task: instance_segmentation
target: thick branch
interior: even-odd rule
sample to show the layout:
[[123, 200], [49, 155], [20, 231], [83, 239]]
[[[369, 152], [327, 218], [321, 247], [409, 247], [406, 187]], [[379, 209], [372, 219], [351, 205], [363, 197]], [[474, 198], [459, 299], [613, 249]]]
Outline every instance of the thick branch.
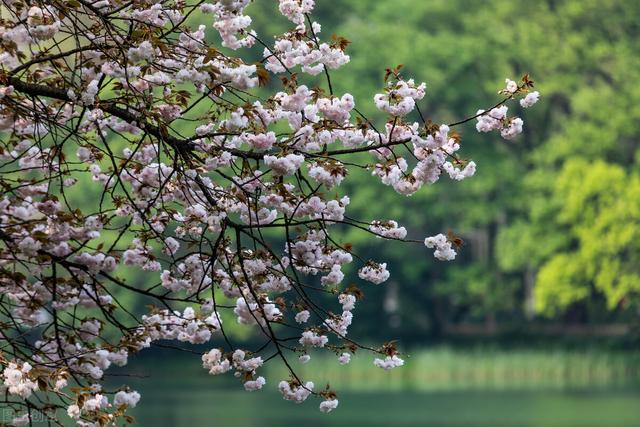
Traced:
[[[143, 129], [149, 134], [168, 144], [181, 154], [186, 156], [194, 149], [193, 141], [186, 139], [181, 139], [162, 131], [159, 127], [148, 123], [135, 112], [119, 107], [112, 101], [100, 101], [97, 106], [104, 111], [129, 123], [134, 124]], [[14, 77], [9, 77], [8, 82], [18, 91], [31, 96], [42, 96], [67, 102], [74, 102], [63, 89], [43, 85], [31, 84]], [[316, 157], [327, 157], [364, 152], [391, 147], [409, 142], [410, 138], [400, 140], [349, 149], [342, 149], [330, 151], [323, 153], [309, 153], [295, 150], [302, 155]], [[274, 154], [269, 152], [261, 152], [245, 151], [231, 148], [219, 147], [235, 156], [248, 159], [262, 160], [265, 155]]]

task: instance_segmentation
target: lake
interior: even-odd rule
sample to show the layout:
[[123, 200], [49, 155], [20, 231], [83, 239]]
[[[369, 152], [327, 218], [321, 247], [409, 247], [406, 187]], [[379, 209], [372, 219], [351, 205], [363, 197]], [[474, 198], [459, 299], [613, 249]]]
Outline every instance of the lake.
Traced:
[[441, 427], [634, 427], [640, 426], [640, 393], [629, 391], [567, 392], [550, 391], [504, 392], [445, 392], [441, 393], [389, 392], [373, 392], [341, 393], [340, 407], [328, 414], [322, 414], [317, 410], [318, 401], [311, 398], [300, 406], [283, 400], [278, 393], [266, 391], [250, 393], [239, 390], [197, 388], [179, 389], [145, 387], [141, 406], [132, 412], [140, 426], [284, 427], [291, 426], [319, 427], [323, 426], [414, 427], [420, 426]]
[[[385, 372], [373, 367], [369, 361], [358, 362], [339, 371], [335, 370], [336, 362], [316, 358], [305, 366], [306, 374], [317, 368], [318, 378], [333, 377], [332, 384], [338, 383], [340, 406], [328, 415], [318, 411], [319, 400], [312, 398], [299, 405], [284, 400], [276, 390], [277, 380], [285, 375], [276, 368], [262, 372], [268, 383], [262, 391], [247, 393], [231, 375], [219, 377], [208, 376], [201, 366], [198, 355], [154, 355], [137, 359], [125, 371], [133, 376], [110, 378], [112, 384], [128, 384], [142, 393], [141, 404], [130, 412], [140, 426], [192, 427], [196, 426], [231, 427], [345, 426], [396, 427], [640, 427], [640, 388], [637, 384], [637, 355], [625, 356], [600, 353], [540, 352], [456, 352], [448, 350], [433, 350], [415, 355], [407, 366], [391, 372]], [[317, 389], [325, 383], [316, 381]]]

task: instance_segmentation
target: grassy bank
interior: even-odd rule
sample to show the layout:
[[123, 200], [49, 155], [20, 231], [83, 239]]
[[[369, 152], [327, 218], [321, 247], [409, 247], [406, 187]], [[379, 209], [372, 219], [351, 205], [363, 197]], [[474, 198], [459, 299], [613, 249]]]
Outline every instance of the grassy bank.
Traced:
[[413, 427], [427, 425], [435, 427], [509, 427], [516, 426], [575, 427], [636, 427], [640, 411], [637, 404], [640, 387], [640, 351], [628, 352], [599, 350], [537, 349], [510, 350], [490, 348], [460, 349], [440, 347], [412, 352], [405, 356], [407, 364], [402, 368], [387, 372], [373, 366], [371, 354], [357, 354], [349, 366], [340, 366], [335, 357], [316, 356], [305, 366], [293, 358], [289, 359], [301, 377], [316, 382], [316, 389], [322, 389], [327, 379], [339, 393], [340, 407], [328, 416], [316, 410], [317, 398], [303, 405], [290, 405], [276, 390], [276, 382], [288, 376], [276, 359], [259, 371], [268, 380], [263, 392], [247, 393], [232, 375], [212, 377], [202, 368], [197, 354], [146, 351], [126, 368], [128, 377], [111, 377], [113, 386], [124, 382], [142, 393], [143, 403], [131, 413], [142, 426], [193, 426], [208, 425], [242, 427], [269, 427], [294, 425], [325, 426]]
[[[552, 389], [556, 390], [609, 387], [640, 387], [640, 352], [618, 352], [598, 350], [545, 350], [537, 349], [505, 350], [481, 348], [469, 350], [459, 350], [443, 347], [429, 350], [414, 351], [405, 356], [406, 365], [400, 369], [387, 372], [373, 366], [371, 356], [363, 353], [355, 356], [349, 366], [338, 365], [336, 358], [319, 355], [304, 365], [292, 359], [296, 372], [303, 378], [317, 381], [319, 385], [328, 380], [332, 387], [343, 390], [365, 391], [382, 390], [448, 391], [455, 390], [521, 390]], [[270, 364], [267, 368], [268, 378], [287, 378], [286, 370], [277, 364]]]

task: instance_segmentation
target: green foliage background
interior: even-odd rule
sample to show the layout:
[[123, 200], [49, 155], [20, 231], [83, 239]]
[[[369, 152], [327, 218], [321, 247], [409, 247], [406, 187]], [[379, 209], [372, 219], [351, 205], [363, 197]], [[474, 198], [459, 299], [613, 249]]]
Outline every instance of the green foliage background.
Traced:
[[[433, 122], [444, 123], [465, 117], [494, 102], [505, 77], [515, 78], [530, 72], [542, 96], [535, 108], [521, 113], [525, 120], [525, 133], [516, 141], [506, 142], [494, 135], [477, 135], [473, 122], [462, 127], [463, 155], [476, 161], [479, 167], [475, 178], [459, 183], [441, 182], [409, 198], [395, 194], [360, 171], [351, 174], [342, 191], [352, 195], [351, 215], [364, 219], [397, 219], [416, 238], [452, 229], [467, 241], [460, 258], [452, 263], [436, 263], [428, 251], [378, 240], [356, 231], [345, 236], [365, 258], [389, 260], [393, 278], [388, 285], [367, 290], [367, 300], [357, 309], [371, 321], [359, 323], [360, 333], [379, 335], [381, 329], [413, 339], [444, 334], [450, 324], [525, 325], [532, 321], [591, 324], [634, 321], [637, 317], [640, 290], [639, 235], [640, 214], [639, 147], [640, 89], [637, 83], [640, 72], [640, 3], [633, 0], [549, 0], [545, 1], [399, 0], [391, 1], [343, 0], [317, 2], [317, 13], [325, 38], [334, 32], [349, 39], [352, 63], [331, 75], [337, 92], [353, 92], [359, 109], [371, 118], [384, 119], [370, 101], [382, 84], [384, 69], [403, 62], [405, 75], [428, 83], [428, 94], [420, 107]], [[259, 33], [266, 34], [282, 28], [269, 2], [255, 2], [254, 20]], [[320, 78], [310, 84], [324, 84]]]
[[[404, 63], [403, 75], [427, 82], [427, 96], [419, 105], [424, 115], [436, 123], [453, 123], [495, 103], [506, 76], [515, 79], [530, 72], [542, 97], [537, 106], [524, 112], [516, 103], [510, 108], [525, 119], [525, 131], [516, 141], [505, 141], [495, 134], [477, 134], [474, 121], [455, 129], [463, 135], [461, 155], [478, 163], [477, 176], [455, 184], [446, 178], [410, 197], [398, 195], [363, 170], [353, 170], [338, 191], [351, 196], [349, 216], [363, 220], [395, 219], [408, 229], [410, 238], [419, 239], [452, 229], [466, 241], [457, 260], [449, 263], [438, 262], [424, 246], [384, 241], [357, 230], [344, 230], [342, 241], [351, 243], [362, 258], [388, 261], [393, 278], [383, 286], [363, 286], [367, 298], [356, 309], [360, 320], [351, 327], [356, 338], [398, 337], [405, 343], [422, 343], [427, 339], [449, 338], [457, 325], [473, 325], [471, 336], [496, 331], [537, 334], [540, 326], [578, 324], [586, 327], [618, 323], [637, 326], [640, 312], [640, 125], [640, 20], [640, 2], [633, 0], [399, 0], [318, 0], [313, 17], [323, 24], [322, 38], [327, 39], [334, 33], [349, 39], [350, 64], [330, 74], [336, 94], [353, 93], [357, 108], [378, 124], [386, 117], [373, 106], [373, 95], [382, 89], [385, 69]], [[276, 2], [256, 0], [249, 6], [254, 28], [265, 42], [291, 25], [277, 13]], [[124, 267], [118, 274], [137, 287], [155, 279]], [[69, 195], [80, 203], [98, 197], [89, 181]], [[136, 312], [143, 312], [147, 302], [125, 291], [117, 296]], [[247, 329], [236, 325], [232, 314], [224, 322], [236, 337], [247, 338]], [[327, 87], [323, 75], [299, 78], [302, 85]], [[220, 40], [203, 15], [196, 19], [207, 26], [207, 39], [218, 49]], [[263, 91], [267, 95], [283, 88], [276, 78]], [[262, 49], [257, 45], [245, 60], [260, 60]], [[191, 113], [196, 117], [207, 112], [197, 108]]]

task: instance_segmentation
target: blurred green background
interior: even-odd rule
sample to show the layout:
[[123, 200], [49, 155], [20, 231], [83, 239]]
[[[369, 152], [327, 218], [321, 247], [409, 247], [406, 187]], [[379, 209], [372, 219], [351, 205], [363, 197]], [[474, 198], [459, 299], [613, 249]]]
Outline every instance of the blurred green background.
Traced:
[[[408, 228], [410, 237], [419, 239], [452, 229], [467, 242], [454, 263], [436, 262], [429, 251], [377, 239], [356, 231], [343, 235], [365, 259], [387, 260], [392, 277], [384, 286], [365, 287], [366, 297], [357, 307], [350, 335], [368, 343], [397, 338], [408, 365], [392, 372], [377, 371], [368, 355], [358, 354], [348, 368], [319, 356], [299, 370], [307, 379], [330, 382], [339, 391], [340, 407], [333, 414], [319, 415], [315, 402], [299, 406], [281, 400], [274, 385], [287, 375], [277, 366], [268, 366], [266, 390], [247, 394], [235, 380], [206, 376], [198, 356], [149, 349], [123, 373], [134, 377], [110, 379], [135, 385], [143, 394], [142, 405], [133, 412], [141, 425], [202, 426], [360, 425], [377, 426], [640, 426], [640, 349], [639, 342], [640, 250], [640, 2], [633, 0], [318, 0], [314, 16], [323, 26], [324, 39], [335, 33], [350, 39], [351, 64], [331, 74], [336, 93], [354, 93], [357, 107], [373, 120], [385, 120], [372, 104], [372, 96], [382, 88], [385, 68], [403, 63], [403, 75], [427, 82], [427, 95], [420, 105], [423, 113], [437, 123], [452, 122], [494, 104], [505, 79], [531, 73], [542, 96], [536, 107], [524, 112], [512, 106], [525, 120], [525, 132], [510, 143], [493, 134], [478, 135], [472, 122], [458, 129], [463, 138], [461, 154], [479, 164], [476, 176], [458, 184], [445, 179], [411, 197], [400, 196], [365, 173], [353, 172], [339, 190], [351, 196], [350, 216], [364, 220], [394, 219]], [[276, 13], [275, 2], [258, 0], [250, 6], [255, 28], [265, 40], [290, 25]], [[300, 81], [311, 86], [325, 84], [321, 77]], [[276, 81], [270, 89], [281, 90]], [[218, 42], [209, 28], [212, 43]]]

